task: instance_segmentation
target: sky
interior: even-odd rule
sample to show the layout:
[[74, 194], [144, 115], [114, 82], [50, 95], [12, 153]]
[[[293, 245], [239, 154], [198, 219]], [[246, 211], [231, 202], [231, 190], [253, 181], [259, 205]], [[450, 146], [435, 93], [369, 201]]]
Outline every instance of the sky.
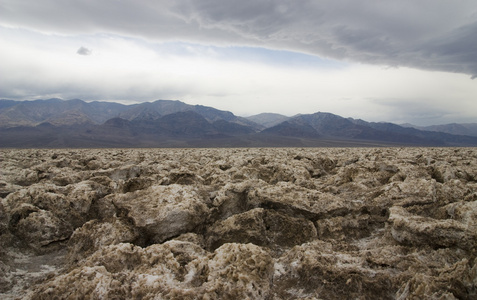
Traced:
[[242, 116], [270, 112], [288, 115], [329, 112], [343, 116], [378, 122], [383, 121], [421, 125], [477, 122], [477, 6], [475, 0], [275, 0], [174, 0], [0, 0], [0, 99], [27, 100], [55, 98], [112, 101], [128, 104], [161, 99], [210, 106]]

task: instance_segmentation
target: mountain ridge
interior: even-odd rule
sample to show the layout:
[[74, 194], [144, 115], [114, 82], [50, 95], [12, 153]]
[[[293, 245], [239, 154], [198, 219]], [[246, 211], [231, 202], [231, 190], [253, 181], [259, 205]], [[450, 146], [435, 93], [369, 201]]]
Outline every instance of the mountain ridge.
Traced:
[[409, 127], [414, 128], [419, 130], [430, 131], [442, 132], [456, 135], [460, 135], [477, 136], [477, 123], [450, 123], [448, 124], [435, 125], [425, 126], [418, 126], [411, 124], [400, 124], [400, 126], [405, 127]]
[[49, 99], [29, 101], [0, 100], [0, 147], [270, 147], [353, 146], [477, 146], [477, 137], [451, 134], [446, 132], [427, 131], [385, 122], [377, 123], [351, 118], [346, 118], [327, 112], [319, 112], [288, 117], [278, 114], [266, 113], [244, 118], [235, 115], [231, 112], [200, 105], [190, 105], [178, 100], [161, 100], [129, 105], [107, 102], [88, 102], [78, 99], [69, 100]]
[[288, 120], [291, 118], [284, 115], [273, 113], [260, 113], [260, 114], [249, 116], [245, 118], [249, 120], [264, 126], [266, 128], [271, 127]]

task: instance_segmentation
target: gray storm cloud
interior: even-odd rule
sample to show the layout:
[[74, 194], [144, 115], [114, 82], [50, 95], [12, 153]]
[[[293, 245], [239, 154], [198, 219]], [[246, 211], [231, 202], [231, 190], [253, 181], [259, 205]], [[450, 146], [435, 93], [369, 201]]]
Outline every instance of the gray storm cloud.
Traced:
[[91, 55], [92, 54], [92, 50], [89, 49], [84, 47], [80, 47], [77, 51], [77, 54], [87, 56], [87, 55]]
[[449, 1], [445, 0], [423, 1], [406, 0], [398, 1], [347, 0], [343, 1], [328, 0], [320, 1], [303, 0], [295, 1], [246, 0], [158, 1], [141, 0], [129, 1], [74, 1], [48, 0], [31, 2], [0, 0], [0, 24], [56, 33], [77, 34], [106, 32], [159, 40], [177, 40], [219, 45], [235, 45], [258, 46], [303, 52], [324, 57], [391, 66], [403, 66], [421, 69], [462, 73], [477, 77], [477, 7], [474, 0]]

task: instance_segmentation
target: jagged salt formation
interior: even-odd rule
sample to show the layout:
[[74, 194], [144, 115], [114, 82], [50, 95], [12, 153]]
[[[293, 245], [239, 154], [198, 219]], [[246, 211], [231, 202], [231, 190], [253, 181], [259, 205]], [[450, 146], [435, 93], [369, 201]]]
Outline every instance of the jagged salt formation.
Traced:
[[473, 148], [291, 149], [177, 149], [1, 150], [0, 207], [0, 298], [5, 299], [45, 299], [82, 297], [89, 299], [476, 299], [477, 292], [477, 150]]

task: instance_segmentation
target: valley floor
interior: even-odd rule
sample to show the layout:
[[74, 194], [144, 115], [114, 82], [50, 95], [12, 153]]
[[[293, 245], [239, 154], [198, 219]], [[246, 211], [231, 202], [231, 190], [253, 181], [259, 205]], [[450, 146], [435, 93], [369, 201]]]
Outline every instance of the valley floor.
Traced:
[[67, 298], [118, 299], [476, 299], [477, 292], [477, 148], [236, 148], [220, 149], [0, 149], [0, 298], [5, 299], [63, 299]]

